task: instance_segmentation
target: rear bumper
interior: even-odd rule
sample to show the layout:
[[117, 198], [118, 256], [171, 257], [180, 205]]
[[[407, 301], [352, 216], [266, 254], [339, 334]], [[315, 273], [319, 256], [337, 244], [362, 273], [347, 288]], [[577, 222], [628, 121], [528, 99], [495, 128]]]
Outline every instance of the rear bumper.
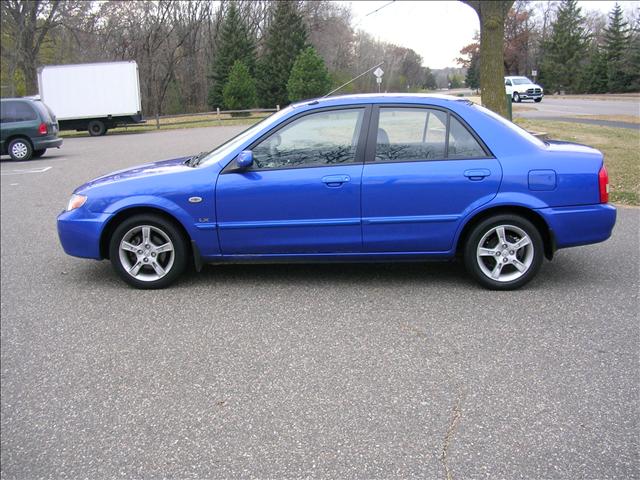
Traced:
[[58, 216], [57, 223], [57, 228], [60, 241], [65, 252], [69, 255], [83, 258], [102, 259], [100, 251], [100, 238], [103, 230], [109, 220], [113, 214], [97, 213], [89, 212], [86, 208], [83, 207], [69, 212], [65, 211]]
[[45, 137], [39, 138], [35, 137], [37, 138], [32, 138], [33, 146], [34, 150], [38, 150], [52, 148], [57, 148], [61, 146], [63, 142], [63, 139], [58, 137]]
[[544, 217], [552, 232], [558, 249], [601, 242], [606, 240], [610, 237], [616, 221], [616, 208], [608, 204], [598, 204], [582, 206], [545, 208], [536, 210]]

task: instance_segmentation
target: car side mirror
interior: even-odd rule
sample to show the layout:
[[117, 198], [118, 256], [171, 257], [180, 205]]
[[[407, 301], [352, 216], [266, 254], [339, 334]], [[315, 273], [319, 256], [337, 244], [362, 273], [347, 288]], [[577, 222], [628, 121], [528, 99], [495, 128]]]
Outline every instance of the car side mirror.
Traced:
[[238, 155], [236, 159], [236, 165], [239, 170], [243, 170], [249, 168], [253, 163], [253, 152], [250, 150], [245, 150]]

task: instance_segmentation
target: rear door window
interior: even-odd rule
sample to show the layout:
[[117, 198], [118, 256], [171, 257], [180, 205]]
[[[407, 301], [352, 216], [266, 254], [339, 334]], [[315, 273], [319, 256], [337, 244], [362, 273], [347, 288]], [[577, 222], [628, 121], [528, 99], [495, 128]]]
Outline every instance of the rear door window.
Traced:
[[447, 113], [439, 110], [422, 108], [380, 108], [377, 136], [375, 162], [391, 162], [444, 159], [446, 150]]
[[481, 144], [465, 125], [453, 115], [446, 111], [434, 108], [410, 107], [381, 107], [379, 110], [374, 161], [379, 163], [394, 162], [429, 161], [451, 159], [462, 159], [487, 158], [487, 153]]
[[1, 111], [2, 123], [11, 122], [16, 122], [37, 120], [38, 116], [35, 110], [27, 102], [12, 101], [2, 102]]

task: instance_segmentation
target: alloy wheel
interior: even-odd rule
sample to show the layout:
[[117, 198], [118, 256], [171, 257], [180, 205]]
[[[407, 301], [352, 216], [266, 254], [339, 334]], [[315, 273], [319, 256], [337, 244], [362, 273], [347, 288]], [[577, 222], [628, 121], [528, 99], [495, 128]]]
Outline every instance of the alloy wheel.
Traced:
[[511, 282], [520, 278], [527, 273], [533, 263], [534, 255], [534, 247], [531, 239], [524, 230], [513, 225], [499, 225], [492, 228], [485, 233], [478, 244], [476, 258], [481, 271], [489, 278], [498, 282]]
[[157, 281], [167, 275], [173, 266], [175, 258], [175, 248], [168, 235], [162, 229], [149, 225], [140, 225], [132, 228], [123, 236], [119, 244], [119, 259], [124, 270], [132, 277], [140, 281], [149, 282]]

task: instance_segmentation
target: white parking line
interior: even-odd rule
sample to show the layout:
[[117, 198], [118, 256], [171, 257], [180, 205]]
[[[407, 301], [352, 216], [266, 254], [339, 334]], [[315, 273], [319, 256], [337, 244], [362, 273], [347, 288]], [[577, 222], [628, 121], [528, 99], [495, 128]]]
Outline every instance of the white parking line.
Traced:
[[0, 176], [19, 175], [24, 174], [43, 173], [51, 169], [53, 167], [49, 166], [48, 167], [36, 168], [26, 169], [12, 170], [5, 172], [0, 172]]

